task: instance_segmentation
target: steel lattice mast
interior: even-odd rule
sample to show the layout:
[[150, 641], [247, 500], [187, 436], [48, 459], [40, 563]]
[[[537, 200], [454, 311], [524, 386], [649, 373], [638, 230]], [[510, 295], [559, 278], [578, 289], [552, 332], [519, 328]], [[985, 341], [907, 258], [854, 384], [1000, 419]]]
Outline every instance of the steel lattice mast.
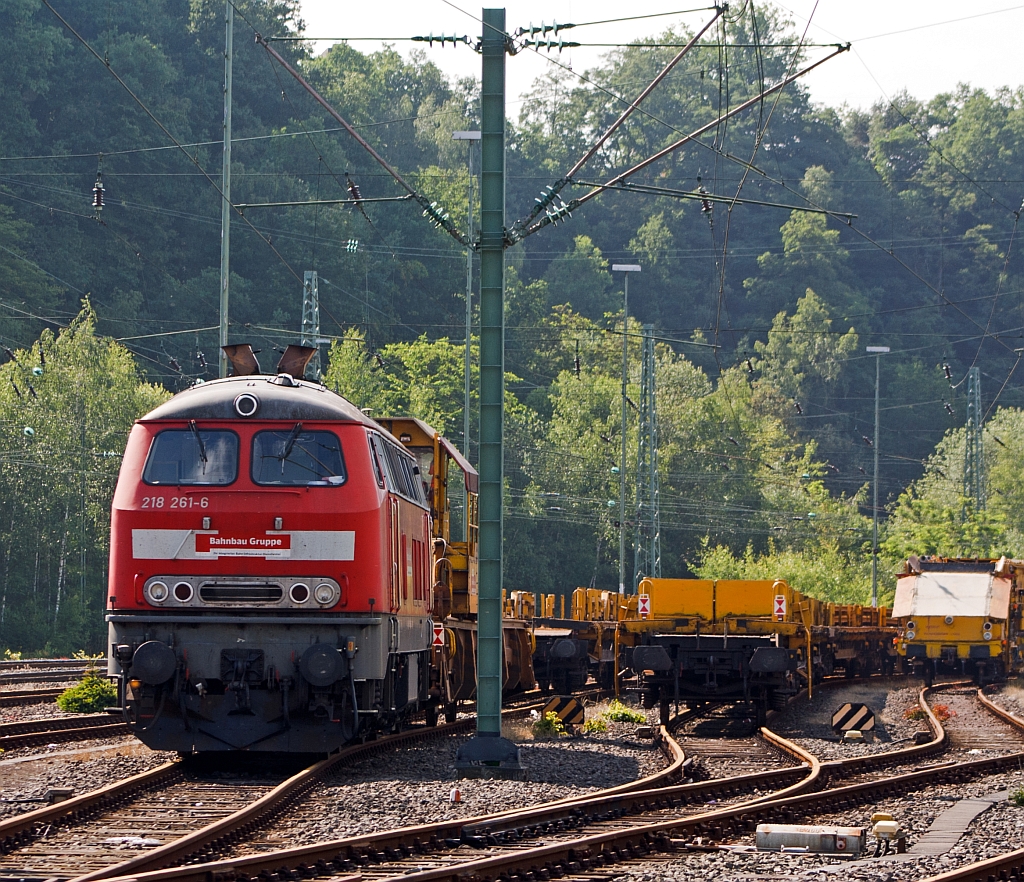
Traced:
[[661, 578], [660, 528], [660, 482], [658, 466], [658, 435], [656, 405], [654, 325], [643, 325], [638, 455], [637, 462], [636, 531], [634, 577], [634, 589], [644, 577]]
[[317, 351], [310, 361], [307, 369], [315, 379], [319, 379], [321, 375], [321, 367], [319, 347], [320, 335], [320, 319], [318, 297], [318, 274], [314, 271], [304, 271], [301, 336], [300, 342], [304, 346], [315, 347]]
[[965, 454], [963, 480], [963, 496], [965, 500], [970, 500], [976, 512], [984, 510], [986, 504], [982, 426], [983, 412], [981, 408], [980, 371], [979, 367], [972, 367], [968, 374], [967, 397], [967, 417], [965, 431]]

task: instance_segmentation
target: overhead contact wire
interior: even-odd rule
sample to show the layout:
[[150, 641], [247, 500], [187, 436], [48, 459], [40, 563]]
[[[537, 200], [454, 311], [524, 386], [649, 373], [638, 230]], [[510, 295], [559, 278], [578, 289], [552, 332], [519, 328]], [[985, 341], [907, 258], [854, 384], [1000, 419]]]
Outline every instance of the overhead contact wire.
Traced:
[[[264, 48], [346, 131], [405, 191], [431, 215], [435, 215], [434, 209], [426, 199], [406, 182], [398, 172], [363, 138], [355, 130], [301, 75], [294, 67], [275, 50], [261, 34], [256, 33], [256, 42]], [[440, 226], [463, 246], [471, 246], [468, 237], [449, 223], [441, 223]]]
[[114, 70], [108, 62], [57, 12], [48, 0], [41, 0], [44, 4], [62, 24], [105, 68], [174, 145], [179, 149], [200, 172], [220, 196], [222, 200], [227, 201], [230, 206], [248, 227], [269, 247], [291, 274], [301, 283], [302, 279], [283, 256], [273, 245], [269, 238], [263, 235], [225, 196], [224, 192], [215, 180], [189, 152], [185, 147], [167, 128]]

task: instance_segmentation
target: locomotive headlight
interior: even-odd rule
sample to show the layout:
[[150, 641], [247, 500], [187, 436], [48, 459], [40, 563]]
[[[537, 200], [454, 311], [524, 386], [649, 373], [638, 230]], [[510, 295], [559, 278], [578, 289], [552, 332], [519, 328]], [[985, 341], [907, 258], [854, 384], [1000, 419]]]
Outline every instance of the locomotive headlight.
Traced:
[[916, 632], [912, 630], [907, 630], [905, 635], [906, 640], [913, 640], [916, 636]]
[[334, 586], [326, 582], [317, 585], [314, 591], [314, 598], [319, 605], [324, 606], [332, 605], [337, 602], [338, 597], [338, 593]]
[[985, 631], [983, 635], [983, 639], [988, 641], [992, 639], [992, 633], [989, 629], [989, 631]]
[[305, 603], [309, 598], [309, 587], [305, 584], [300, 582], [292, 585], [289, 592], [289, 595], [293, 603], [300, 604]]
[[908, 631], [913, 631], [916, 627], [915, 623], [912, 621], [908, 621], [905, 626]]
[[146, 594], [151, 603], [158, 604], [163, 603], [167, 598], [169, 594], [168, 586], [163, 581], [153, 581], [146, 588]]
[[983, 630], [987, 632], [991, 631], [993, 627], [992, 621], [985, 621], [983, 624]]
[[193, 598], [194, 590], [191, 584], [187, 582], [181, 581], [174, 586], [174, 596], [176, 600], [182, 603], [187, 603]]

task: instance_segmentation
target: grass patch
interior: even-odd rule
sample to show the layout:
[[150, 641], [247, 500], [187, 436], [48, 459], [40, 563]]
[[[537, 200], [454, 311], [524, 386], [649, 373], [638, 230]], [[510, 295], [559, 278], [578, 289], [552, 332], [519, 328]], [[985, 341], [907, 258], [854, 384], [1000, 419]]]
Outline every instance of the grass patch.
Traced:
[[534, 722], [532, 727], [532, 731], [535, 739], [556, 739], [567, 733], [565, 725], [555, 712], [549, 710], [544, 716]]
[[602, 715], [607, 719], [615, 722], [638, 723], [647, 723], [646, 715], [623, 704], [618, 699], [613, 699], [609, 704], [608, 708]]

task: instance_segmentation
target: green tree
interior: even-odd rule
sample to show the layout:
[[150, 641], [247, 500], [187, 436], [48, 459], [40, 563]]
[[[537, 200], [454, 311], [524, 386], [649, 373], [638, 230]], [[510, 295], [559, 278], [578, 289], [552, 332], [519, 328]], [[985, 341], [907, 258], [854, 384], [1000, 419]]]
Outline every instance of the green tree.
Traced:
[[69, 653], [76, 649], [100, 650], [105, 636], [101, 610], [105, 607], [110, 501], [131, 423], [168, 397], [166, 390], [141, 381], [132, 356], [123, 347], [95, 334], [95, 310], [87, 303], [77, 318], [57, 335], [47, 329], [30, 349], [20, 349], [0, 370], [0, 494], [7, 502], [0, 524], [0, 644], [19, 650]]

